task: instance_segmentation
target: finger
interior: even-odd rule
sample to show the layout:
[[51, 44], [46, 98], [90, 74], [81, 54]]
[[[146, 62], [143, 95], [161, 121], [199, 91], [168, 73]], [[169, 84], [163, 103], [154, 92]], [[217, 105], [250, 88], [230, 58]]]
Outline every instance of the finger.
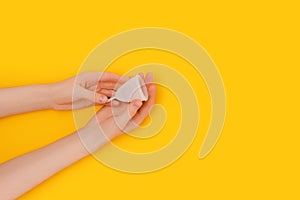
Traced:
[[114, 106], [115, 107], [120, 105], [120, 102], [116, 100], [109, 101], [108, 99], [107, 103], [103, 104], [106, 106]]
[[124, 131], [124, 128], [129, 121], [134, 117], [138, 110], [142, 105], [143, 104], [142, 101], [138, 100], [134, 100], [134, 101], [128, 104], [127, 104], [126, 108], [127, 107], [122, 113], [114, 118], [116, 123], [120, 130]]
[[97, 89], [111, 89], [116, 90], [127, 81], [131, 78], [127, 77], [124, 77], [124, 76], [122, 77], [116, 81], [99, 81], [98, 84]]
[[96, 104], [103, 104], [107, 102], [107, 97], [105, 95], [91, 91], [87, 89], [80, 87], [78, 90], [80, 100], [81, 99], [86, 99], [90, 101], [95, 103]]
[[143, 80], [144, 78], [144, 74], [143, 73], [139, 73], [139, 75]]
[[[97, 86], [96, 84], [89, 87], [86, 87], [86, 89], [93, 91], [98, 91]], [[99, 90], [100, 90], [100, 89], [99, 88]]]
[[149, 95], [148, 101], [146, 101], [141, 109], [140, 109], [138, 114], [142, 116], [147, 115], [148, 115], [151, 108], [154, 104], [155, 102], [156, 90], [156, 86], [152, 84], [149, 87], [148, 91], [148, 95]]
[[148, 72], [145, 78], [145, 82], [146, 84], [150, 84], [153, 80], [153, 73], [150, 72], [149, 74]]
[[146, 117], [147, 117], [151, 110], [155, 102], [156, 90], [156, 86], [154, 85], [150, 85], [148, 91], [149, 98], [148, 101], [144, 102], [143, 106], [142, 106], [136, 114], [128, 123], [125, 128], [125, 131], [128, 132], [138, 127]]
[[130, 104], [129, 102], [128, 109], [128, 114], [129, 118], [128, 121], [136, 114], [138, 110], [142, 105], [143, 104], [141, 100], [136, 100], [132, 101]]
[[98, 92], [108, 97], [110, 97], [114, 96], [115, 92], [114, 90], [102, 89]]
[[84, 72], [84, 73], [77, 76], [76, 81], [81, 84], [84, 84], [84, 88], [88, 88], [94, 85], [97, 85], [97, 83], [102, 82], [117, 82], [119, 81], [121, 83], [125, 81], [126, 81], [127, 77], [125, 77], [109, 72]]
[[100, 82], [98, 85], [97, 90], [106, 89], [116, 90], [117, 89], [122, 85], [125, 83], [122, 82]]
[[108, 72], [88, 72], [89, 74], [89, 78], [95, 79], [99, 81], [105, 81], [103, 82], [108, 81], [117, 82], [118, 80], [122, 78], [123, 77], [119, 75], [114, 73]]
[[99, 90], [104, 89], [115, 89], [116, 83], [118, 82], [100, 82], [98, 85], [98, 89], [101, 89]]
[[105, 83], [103, 84], [107, 83], [121, 85], [123, 84], [131, 78], [125, 76], [121, 76], [119, 79], [115, 80], [105, 80], [107, 81], [100, 80], [99, 83]]
[[110, 80], [115, 81], [116, 81], [121, 78], [121, 76], [108, 72], [85, 72], [81, 74], [80, 74], [76, 77], [76, 81], [78, 81], [78, 83], [84, 83], [86, 87], [90, 87], [90, 86], [95, 84], [99, 81], [101, 80], [106, 81]]
[[102, 89], [112, 89], [116, 90], [117, 89], [122, 85], [128, 80], [130, 79], [126, 77], [122, 77], [124, 78], [121, 78], [117, 81], [104, 81], [106, 82], [102, 81], [93, 83], [89, 83], [85, 88], [90, 90], [95, 91], [95, 90], [98, 91]]

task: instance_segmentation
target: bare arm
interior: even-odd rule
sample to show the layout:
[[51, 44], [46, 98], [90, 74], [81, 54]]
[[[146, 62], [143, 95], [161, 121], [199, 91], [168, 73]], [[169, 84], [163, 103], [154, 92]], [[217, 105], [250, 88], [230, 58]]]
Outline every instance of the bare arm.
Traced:
[[27, 112], [36, 110], [49, 109], [52, 107], [53, 97], [50, 90], [50, 85], [32, 85], [30, 86], [16, 87], [12, 88], [8, 88], [0, 89], [0, 117], [2, 117], [19, 113]]
[[14, 199], [26, 192], [51, 176], [57, 172], [75, 162], [88, 155], [88, 153], [81, 144], [78, 134], [74, 133], [53, 143], [42, 148], [13, 159], [8, 161], [0, 166], [0, 193], [1, 199]]
[[112, 73], [87, 72], [63, 81], [51, 84], [46, 84], [25, 86], [8, 88], [0, 88], [0, 117], [8, 116], [14, 114], [46, 109], [66, 110], [70, 110], [74, 108], [81, 108], [95, 104], [102, 104], [106, 103], [108, 97], [112, 95], [113, 91], [117, 85], [127, 80], [126, 78]]
[[0, 195], [1, 199], [6, 200], [15, 199], [56, 173], [100, 148], [110, 140], [120, 135], [125, 131], [129, 131], [135, 128], [145, 119], [154, 103], [155, 95], [155, 86], [151, 84], [148, 84], [149, 101], [143, 103], [137, 100], [131, 103], [119, 103], [118, 105], [110, 106], [104, 106], [89, 122], [85, 127], [72, 134], [42, 148], [28, 153], [8, 161], [0, 165]]

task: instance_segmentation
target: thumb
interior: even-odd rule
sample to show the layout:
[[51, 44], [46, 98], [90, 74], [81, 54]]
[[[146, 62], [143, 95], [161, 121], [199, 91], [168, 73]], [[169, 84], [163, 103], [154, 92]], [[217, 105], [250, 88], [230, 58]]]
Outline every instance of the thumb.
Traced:
[[80, 93], [80, 98], [82, 99], [86, 99], [93, 102], [97, 104], [103, 104], [107, 102], [107, 96], [104, 95], [87, 89], [83, 88], [81, 88]]
[[121, 114], [116, 117], [115, 116], [115, 121], [120, 129], [123, 131], [124, 128], [127, 124], [137, 112], [138, 110], [142, 105], [142, 101], [138, 100], [135, 100], [128, 104], [127, 109], [124, 109], [124, 110]]

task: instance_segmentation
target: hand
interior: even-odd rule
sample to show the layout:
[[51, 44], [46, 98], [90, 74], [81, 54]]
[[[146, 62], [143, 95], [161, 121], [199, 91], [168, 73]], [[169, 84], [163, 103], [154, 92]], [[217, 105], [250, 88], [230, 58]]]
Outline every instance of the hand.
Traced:
[[[103, 106], [84, 128], [59, 140], [37, 150], [25, 154], [1, 164], [0, 167], [0, 187], [1, 199], [15, 199], [59, 171], [95, 151], [110, 140], [124, 132], [129, 131], [137, 127], [146, 117], [154, 104], [156, 89], [154, 85], [150, 83], [152, 79], [152, 75], [148, 74], [145, 81], [147, 84], [148, 94], [149, 98], [147, 102], [142, 102], [138, 100], [128, 103], [122, 103], [115, 101], [112, 102], [112, 106], [108, 105]], [[39, 110], [43, 108], [49, 108], [54, 98], [58, 105], [64, 105], [60, 102], [65, 102], [64, 109], [71, 108], [72, 103], [77, 102], [81, 99], [88, 99], [93, 103], [94, 91], [102, 92], [108, 96], [113, 94], [113, 89], [119, 85], [114, 81], [120, 77], [116, 75], [106, 74], [104, 79], [99, 80], [98, 78], [88, 79], [96, 74], [87, 73], [53, 85], [36, 85], [5, 89], [0, 90], [0, 96], [5, 97], [0, 105], [5, 105], [0, 109], [5, 115], [35, 110]], [[72, 89], [74, 85], [74, 90], [79, 90], [79, 96], [72, 101]], [[14, 98], [17, 93], [23, 98]], [[79, 85], [75, 82], [77, 77], [79, 80]], [[14, 111], [15, 105], [19, 106]], [[116, 79], [111, 79], [112, 75]], [[56, 91], [53, 94], [51, 90]], [[89, 92], [92, 91], [93, 95]]]
[[130, 103], [123, 103], [115, 101], [112, 102], [112, 106], [107, 105], [98, 111], [94, 117], [90, 120], [86, 126], [78, 131], [82, 141], [89, 152], [94, 152], [110, 140], [122, 134], [122, 133], [130, 131], [138, 127], [141, 123], [148, 115], [154, 103], [156, 93], [156, 89], [155, 85], [151, 83], [152, 79], [152, 74], [147, 74], [145, 80], [147, 87], [149, 99], [145, 102], [139, 101], [141, 100], [136, 100]]
[[107, 72], [86, 72], [66, 80], [57, 83], [51, 84], [52, 93], [54, 94], [53, 99], [54, 104], [52, 106], [53, 109], [58, 110], [66, 110], [77, 109], [87, 107], [96, 104], [106, 104], [108, 97], [112, 96], [117, 88], [126, 81], [128, 80], [128, 78], [119, 76], [119, 75]]

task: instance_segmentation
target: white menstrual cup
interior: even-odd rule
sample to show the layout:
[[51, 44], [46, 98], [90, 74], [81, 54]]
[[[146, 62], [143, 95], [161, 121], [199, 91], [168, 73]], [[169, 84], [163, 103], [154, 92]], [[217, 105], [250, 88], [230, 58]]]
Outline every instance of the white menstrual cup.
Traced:
[[138, 99], [142, 101], [147, 101], [148, 99], [148, 94], [146, 86], [144, 80], [138, 74], [123, 84], [116, 92], [114, 96], [109, 99], [109, 102], [113, 100], [118, 100], [124, 102], [130, 102], [134, 100]]

